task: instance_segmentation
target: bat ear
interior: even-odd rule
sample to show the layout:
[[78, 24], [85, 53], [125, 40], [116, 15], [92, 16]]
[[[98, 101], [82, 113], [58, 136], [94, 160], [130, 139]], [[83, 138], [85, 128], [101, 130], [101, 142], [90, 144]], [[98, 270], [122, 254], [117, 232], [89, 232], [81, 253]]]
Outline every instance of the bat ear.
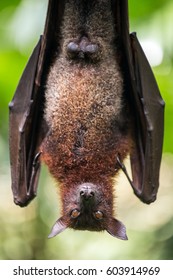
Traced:
[[128, 238], [126, 234], [126, 228], [123, 223], [118, 220], [114, 218], [111, 218], [109, 221], [108, 225], [106, 229], [108, 233], [114, 237], [116, 237], [123, 240], [128, 240]]
[[49, 238], [51, 238], [57, 235], [66, 229], [68, 226], [65, 222], [64, 224], [63, 217], [59, 218], [61, 219], [58, 219], [52, 228], [52, 229], [48, 237]]

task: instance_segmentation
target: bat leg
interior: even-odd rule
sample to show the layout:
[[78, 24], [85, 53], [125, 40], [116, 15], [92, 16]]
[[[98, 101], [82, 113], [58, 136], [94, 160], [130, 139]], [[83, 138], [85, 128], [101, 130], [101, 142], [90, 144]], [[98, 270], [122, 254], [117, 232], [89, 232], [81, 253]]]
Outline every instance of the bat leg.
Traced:
[[32, 194], [33, 192], [33, 196], [36, 196], [37, 190], [38, 181], [40, 172], [40, 164], [41, 166], [40, 160], [41, 152], [38, 152], [35, 157], [33, 162], [32, 167], [30, 182], [28, 192], [28, 194], [29, 198]]
[[119, 165], [121, 169], [124, 173], [127, 178], [127, 179], [131, 186], [134, 191], [135, 194], [138, 195], [137, 191], [133, 183], [133, 182], [130, 177], [125, 166], [121, 161], [119, 157], [117, 155], [117, 162]]

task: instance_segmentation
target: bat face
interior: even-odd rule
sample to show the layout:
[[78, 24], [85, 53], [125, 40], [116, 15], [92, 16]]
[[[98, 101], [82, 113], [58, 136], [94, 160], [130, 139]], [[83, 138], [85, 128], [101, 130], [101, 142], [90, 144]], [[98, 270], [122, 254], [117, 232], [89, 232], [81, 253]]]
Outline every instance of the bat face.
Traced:
[[[72, 194], [67, 193], [67, 195], [69, 199], [71, 194], [71, 200], [70, 198], [69, 203], [66, 203], [67, 197], [63, 198], [65, 199], [64, 208], [64, 213], [70, 213], [71, 222], [70, 226], [76, 229], [86, 229], [101, 230], [101, 224], [100, 224], [95, 221], [103, 220], [103, 216], [107, 216], [107, 213], [105, 213], [105, 207], [103, 199], [103, 193], [99, 187], [91, 183], [85, 183], [78, 186], [77, 185], [73, 191], [72, 189]], [[111, 205], [108, 205], [109, 208], [111, 208]]]
[[[155, 200], [159, 184], [159, 172], [161, 159], [163, 139], [163, 129], [164, 103], [160, 95], [154, 76], [135, 34], [129, 35], [128, 26], [128, 9], [127, 0], [69, 0], [63, 1], [49, 0], [48, 12], [44, 33], [36, 47], [24, 71], [10, 106], [10, 151], [12, 178], [12, 188], [15, 203], [21, 206], [26, 206], [36, 195], [40, 167], [41, 161], [46, 164], [51, 174], [58, 182], [62, 203], [62, 217], [58, 219], [53, 227], [49, 237], [53, 237], [67, 228], [83, 230], [100, 231], [105, 230], [113, 236], [123, 239], [127, 239], [125, 227], [122, 223], [113, 217], [114, 193], [113, 181], [121, 168], [126, 174], [135, 194], [145, 203], [150, 203]], [[123, 161], [129, 153], [132, 173], [132, 180], [128, 177]]]
[[102, 191], [103, 187], [95, 185], [91, 183], [85, 183], [75, 187], [75, 191], [73, 188], [72, 192], [66, 192], [63, 202], [63, 216], [57, 221], [53, 227], [49, 237], [53, 237], [58, 234], [64, 230], [68, 227], [76, 230], [80, 230], [101, 231], [105, 230], [113, 236], [121, 239], [126, 240], [127, 239], [125, 226], [119, 221], [112, 217], [112, 201], [106, 201], [104, 192]]

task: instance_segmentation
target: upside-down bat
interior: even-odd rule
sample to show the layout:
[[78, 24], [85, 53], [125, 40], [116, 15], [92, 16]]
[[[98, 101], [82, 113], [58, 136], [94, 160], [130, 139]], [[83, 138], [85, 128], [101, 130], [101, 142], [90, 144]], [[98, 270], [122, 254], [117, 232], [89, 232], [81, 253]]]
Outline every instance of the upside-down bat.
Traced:
[[[128, 19], [128, 0], [49, 0], [47, 16], [44, 33], [35, 48], [23, 73], [13, 99], [10, 105], [10, 148], [12, 187], [15, 203], [21, 206], [26, 206], [36, 195], [41, 160], [47, 165], [50, 172], [58, 183], [62, 202], [62, 217], [58, 219], [53, 227], [49, 237], [53, 237], [68, 227], [76, 229], [98, 231], [105, 230], [113, 236], [123, 239], [127, 239], [125, 226], [114, 217], [113, 206], [114, 202], [113, 189], [114, 179], [121, 168], [126, 175], [136, 195], [145, 203], [150, 203], [155, 200], [159, 184], [159, 172], [162, 152], [164, 103], [160, 95], [153, 73], [135, 34], [129, 34]], [[123, 162], [129, 153], [132, 173], [131, 181]]]

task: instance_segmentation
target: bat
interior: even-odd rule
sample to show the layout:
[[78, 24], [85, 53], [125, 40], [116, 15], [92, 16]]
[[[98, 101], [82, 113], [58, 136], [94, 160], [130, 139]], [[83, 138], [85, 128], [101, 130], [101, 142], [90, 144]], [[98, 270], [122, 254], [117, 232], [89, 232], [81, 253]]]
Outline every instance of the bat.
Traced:
[[[143, 202], [148, 204], [155, 201], [159, 185], [159, 174], [162, 152], [164, 125], [164, 102], [161, 96], [153, 73], [135, 33], [129, 34], [128, 9], [128, 0], [58, 0], [49, 0], [45, 29], [28, 62], [20, 80], [13, 98], [9, 105], [10, 113], [10, 120], [9, 139], [12, 187], [14, 202], [21, 207], [26, 206], [36, 196], [41, 163], [45, 163], [51, 174], [56, 180], [59, 187], [62, 204], [62, 216], [57, 220], [48, 237], [53, 237], [68, 228], [81, 230], [100, 231], [105, 230], [113, 236], [123, 240], [127, 240], [126, 229], [123, 223], [116, 219], [113, 208], [114, 204], [114, 181], [120, 170], [124, 172], [136, 196]], [[133, 179], [130, 178], [123, 162], [129, 154]]]

